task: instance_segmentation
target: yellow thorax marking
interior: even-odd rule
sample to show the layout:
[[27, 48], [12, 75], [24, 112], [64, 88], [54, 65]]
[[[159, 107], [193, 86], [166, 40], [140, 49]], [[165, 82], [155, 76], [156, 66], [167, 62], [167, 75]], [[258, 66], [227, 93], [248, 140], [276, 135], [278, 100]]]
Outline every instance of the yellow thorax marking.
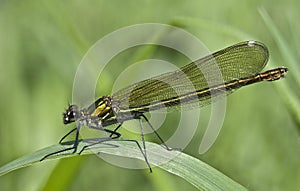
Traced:
[[97, 107], [91, 115], [94, 116], [100, 116], [104, 115], [108, 112], [109, 112], [111, 108], [110, 107], [106, 105], [104, 101], [101, 101], [98, 105]]

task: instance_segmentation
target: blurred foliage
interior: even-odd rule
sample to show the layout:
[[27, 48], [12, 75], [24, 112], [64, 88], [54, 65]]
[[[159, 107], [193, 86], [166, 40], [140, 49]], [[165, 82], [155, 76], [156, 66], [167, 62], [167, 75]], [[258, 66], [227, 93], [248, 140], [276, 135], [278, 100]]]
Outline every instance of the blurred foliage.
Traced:
[[[259, 40], [269, 47], [271, 59], [270, 66], [289, 66], [288, 78], [272, 83], [263, 83], [244, 88], [228, 97], [226, 117], [221, 133], [212, 148], [204, 155], [198, 155], [198, 148], [210, 114], [209, 108], [204, 108], [201, 113], [199, 127], [192, 141], [184, 151], [204, 161], [251, 190], [295, 190], [300, 187], [299, 136], [299, 112], [290, 108], [295, 103], [288, 98], [291, 94], [296, 102], [300, 95], [296, 75], [300, 72], [297, 65], [291, 65], [286, 58], [286, 49], [295, 62], [299, 61], [300, 41], [299, 35], [300, 29], [298, 24], [300, 2], [295, 0], [236, 1], [232, 0], [220, 1], [187, 1], [173, 0], [159, 1], [155, 0], [125, 1], [118, 0], [104, 1], [90, 0], [86, 1], [32, 0], [14, 1], [2, 0], [0, 4], [0, 85], [1, 89], [0, 110], [0, 165], [4, 164], [23, 155], [56, 143], [69, 129], [62, 124], [61, 115], [63, 110], [72, 99], [72, 85], [77, 66], [88, 49], [101, 37], [122, 27], [139, 23], [155, 22], [175, 25], [183, 28], [199, 38], [211, 50], [215, 51], [238, 42], [251, 39]], [[182, 179], [155, 168], [153, 174], [149, 174], [147, 170], [130, 170], [110, 165], [96, 157], [76, 157], [74, 158], [44, 163], [10, 173], [0, 178], [0, 190], [7, 190], [129, 190], [197, 190]], [[124, 68], [113, 68], [106, 71], [104, 83], [101, 79], [100, 96], [109, 93], [114, 80]], [[284, 41], [278, 39], [270, 27], [265, 15], [258, 12], [262, 8], [267, 12]], [[176, 120], [168, 119], [161, 131], [163, 137], [168, 136], [168, 129]], [[288, 92], [279, 87], [279, 83], [289, 87]], [[121, 55], [114, 62], [124, 62]], [[126, 58], [127, 65], [135, 58]]]

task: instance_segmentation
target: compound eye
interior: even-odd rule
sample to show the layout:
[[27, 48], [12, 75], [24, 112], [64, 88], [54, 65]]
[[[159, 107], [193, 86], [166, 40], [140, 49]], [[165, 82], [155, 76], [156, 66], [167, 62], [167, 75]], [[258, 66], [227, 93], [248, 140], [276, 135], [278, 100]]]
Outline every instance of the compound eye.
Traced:
[[76, 117], [76, 113], [73, 111], [72, 111], [68, 112], [67, 116], [68, 115], [70, 119], [75, 119]]
[[78, 106], [74, 105], [70, 105], [68, 109], [67, 109], [65, 113], [63, 113], [63, 123], [66, 124], [74, 122], [77, 120], [79, 112]]

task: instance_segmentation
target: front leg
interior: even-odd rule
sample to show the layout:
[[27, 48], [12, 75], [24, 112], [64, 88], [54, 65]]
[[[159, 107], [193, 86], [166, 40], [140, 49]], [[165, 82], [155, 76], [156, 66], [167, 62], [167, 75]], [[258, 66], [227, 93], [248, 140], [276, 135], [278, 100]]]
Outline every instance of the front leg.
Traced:
[[69, 135], [76, 130], [76, 136], [72, 147], [63, 149], [46, 155], [41, 159], [39, 160], [42, 161], [47, 158], [54, 155], [61, 153], [66, 151], [73, 150], [72, 153], [72, 154], [76, 152], [78, 147], [79, 141], [79, 132], [81, 127], [81, 123], [78, 123], [78, 124], [77, 128], [72, 129], [71, 131], [64, 136], [62, 138], [59, 143], [61, 144], [64, 139]]
[[65, 135], [60, 139], [59, 144], [62, 144], [63, 140], [76, 130], [77, 130], [77, 127], [73, 129]]

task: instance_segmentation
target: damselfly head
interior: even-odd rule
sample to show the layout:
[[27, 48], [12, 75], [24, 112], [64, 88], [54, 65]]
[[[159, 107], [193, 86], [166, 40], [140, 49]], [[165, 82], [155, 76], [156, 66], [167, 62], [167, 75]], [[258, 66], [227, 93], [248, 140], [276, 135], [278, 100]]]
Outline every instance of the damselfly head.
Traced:
[[69, 105], [68, 109], [66, 109], [66, 110], [63, 114], [63, 122], [64, 124], [68, 124], [76, 121], [79, 117], [79, 112], [80, 114], [79, 107], [76, 105]]

